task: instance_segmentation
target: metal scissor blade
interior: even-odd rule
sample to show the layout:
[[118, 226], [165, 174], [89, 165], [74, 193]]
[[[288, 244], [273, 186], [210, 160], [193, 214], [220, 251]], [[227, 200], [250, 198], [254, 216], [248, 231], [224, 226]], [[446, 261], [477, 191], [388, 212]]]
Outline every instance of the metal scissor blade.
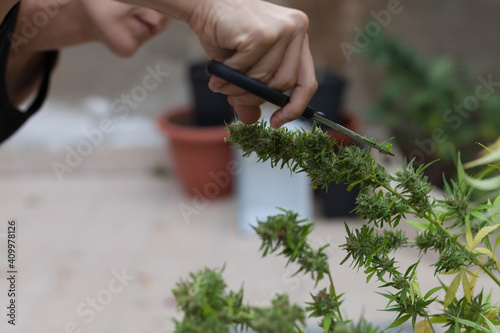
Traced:
[[316, 112], [315, 112], [311, 118], [345, 135], [362, 142], [379, 151], [383, 154], [386, 154], [391, 156], [395, 156], [394, 154], [387, 150], [382, 147], [371, 140], [339, 124], [338, 124]]
[[[289, 96], [286, 95], [279, 91], [269, 87], [264, 84], [249, 77], [215, 60], [211, 60], [207, 65], [207, 69], [210, 74], [216, 75], [225, 80], [257, 96], [258, 96], [271, 103], [278, 106], [283, 107], [289, 102]], [[361, 141], [387, 155], [396, 156], [389, 151], [375, 142], [330, 120], [313, 109], [308, 105], [301, 116], [307, 119], [314, 119], [354, 139]]]

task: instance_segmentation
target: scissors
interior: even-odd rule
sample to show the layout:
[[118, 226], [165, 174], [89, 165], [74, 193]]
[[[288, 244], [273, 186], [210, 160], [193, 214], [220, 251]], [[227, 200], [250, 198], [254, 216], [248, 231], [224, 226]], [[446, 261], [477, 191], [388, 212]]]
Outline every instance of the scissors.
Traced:
[[[211, 60], [206, 67], [209, 74], [217, 76], [277, 106], [282, 107], [286, 105], [289, 101], [289, 96], [241, 73], [215, 60]], [[388, 150], [374, 141], [351, 130], [329, 119], [323, 113], [315, 111], [312, 107], [307, 106], [301, 117], [317, 121], [345, 135], [362, 142], [378, 150], [384, 155], [396, 156]]]

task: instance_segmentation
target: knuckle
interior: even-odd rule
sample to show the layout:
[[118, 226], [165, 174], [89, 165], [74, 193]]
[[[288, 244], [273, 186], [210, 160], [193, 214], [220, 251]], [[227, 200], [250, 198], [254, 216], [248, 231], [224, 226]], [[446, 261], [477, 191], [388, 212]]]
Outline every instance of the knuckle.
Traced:
[[266, 27], [262, 25], [263, 26], [256, 27], [253, 32], [254, 42], [255, 43], [257, 47], [266, 47], [274, 44], [278, 38], [278, 34], [273, 30]]
[[293, 18], [296, 25], [297, 30], [304, 31], [304, 32], [308, 30], [309, 24], [309, 19], [307, 15], [303, 12], [299, 10], [294, 10], [293, 13]]
[[310, 88], [312, 93], [315, 93], [317, 90], [319, 85], [317, 79], [315, 78], [313, 79], [312, 79], [310, 83], [308, 85]]
[[287, 36], [294, 36], [299, 27], [298, 26], [296, 21], [292, 18], [290, 19], [283, 20], [282, 24], [283, 34]]

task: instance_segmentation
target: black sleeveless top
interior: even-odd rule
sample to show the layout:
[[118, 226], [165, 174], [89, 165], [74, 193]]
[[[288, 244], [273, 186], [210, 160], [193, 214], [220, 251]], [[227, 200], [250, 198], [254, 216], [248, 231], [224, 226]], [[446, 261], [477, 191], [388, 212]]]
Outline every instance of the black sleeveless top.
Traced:
[[19, 11], [20, 3], [18, 2], [9, 12], [0, 26], [0, 144], [8, 138], [20, 128], [42, 105], [46, 97], [48, 90], [50, 78], [50, 74], [55, 64], [58, 55], [58, 51], [51, 51], [47, 52], [47, 60], [41, 85], [37, 95], [32, 103], [24, 113], [16, 108], [11, 102], [8, 95], [6, 83], [6, 72], [9, 53]]

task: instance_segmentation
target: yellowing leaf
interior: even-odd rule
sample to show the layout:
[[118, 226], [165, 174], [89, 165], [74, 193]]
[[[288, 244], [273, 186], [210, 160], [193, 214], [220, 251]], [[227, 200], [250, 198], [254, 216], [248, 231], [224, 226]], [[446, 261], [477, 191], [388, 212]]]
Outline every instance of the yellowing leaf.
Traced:
[[478, 243], [482, 241], [485, 236], [486, 236], [492, 231], [499, 227], [500, 225], [496, 225], [483, 227], [476, 235], [474, 238], [474, 240], [471, 245], [472, 245], [471, 248], [472, 250]]
[[470, 250], [472, 250], [474, 246], [472, 245], [473, 243], [473, 239], [470, 227], [470, 225], [469, 225], [466, 230], [466, 240]]
[[456, 270], [450, 270], [441, 272], [438, 274], [445, 275], [452, 275], [458, 273], [459, 271], [455, 269]]
[[[498, 331], [493, 323], [486, 317], [482, 314], [481, 315], [486, 323], [488, 328], [492, 331], [490, 332], [496, 332], [498, 333]], [[484, 324], [482, 325], [486, 327], [486, 325]]]
[[498, 263], [497, 259], [496, 258], [491, 251], [483, 247], [478, 247], [473, 250], [473, 253], [480, 253], [488, 256], [494, 260]]
[[471, 286], [467, 277], [467, 274], [462, 274], [462, 284], [464, 292], [464, 295], [468, 302], [472, 304], [471, 297]]
[[419, 321], [415, 326], [415, 328], [414, 332], [417, 333], [431, 333], [431, 328], [427, 320], [425, 320], [427, 319]]
[[495, 251], [498, 245], [499, 243], [500, 245], [500, 233], [498, 234], [497, 235], [497, 236], [494, 247], [494, 251]]
[[497, 308], [493, 308], [488, 310], [486, 315], [485, 316], [486, 318], [490, 320], [494, 320], [495, 316], [499, 309]]
[[424, 299], [423, 295], [422, 295], [419, 283], [415, 280], [414, 280], [410, 282], [410, 287], [416, 295], [417, 295], [422, 299]]
[[450, 305], [454, 298], [459, 286], [462, 275], [464, 272], [462, 269], [456, 276], [453, 280], [449, 287], [447, 289], [444, 301], [444, 307], [445, 309]]
[[500, 149], [499, 149], [487, 155], [474, 161], [468, 163], [463, 166], [466, 168], [470, 168], [478, 166], [497, 162], [500, 158]]
[[471, 293], [472, 295], [479, 275], [480, 269], [477, 269], [476, 271], [472, 273], [470, 271], [466, 271], [471, 275], [471, 278], [469, 282]]

